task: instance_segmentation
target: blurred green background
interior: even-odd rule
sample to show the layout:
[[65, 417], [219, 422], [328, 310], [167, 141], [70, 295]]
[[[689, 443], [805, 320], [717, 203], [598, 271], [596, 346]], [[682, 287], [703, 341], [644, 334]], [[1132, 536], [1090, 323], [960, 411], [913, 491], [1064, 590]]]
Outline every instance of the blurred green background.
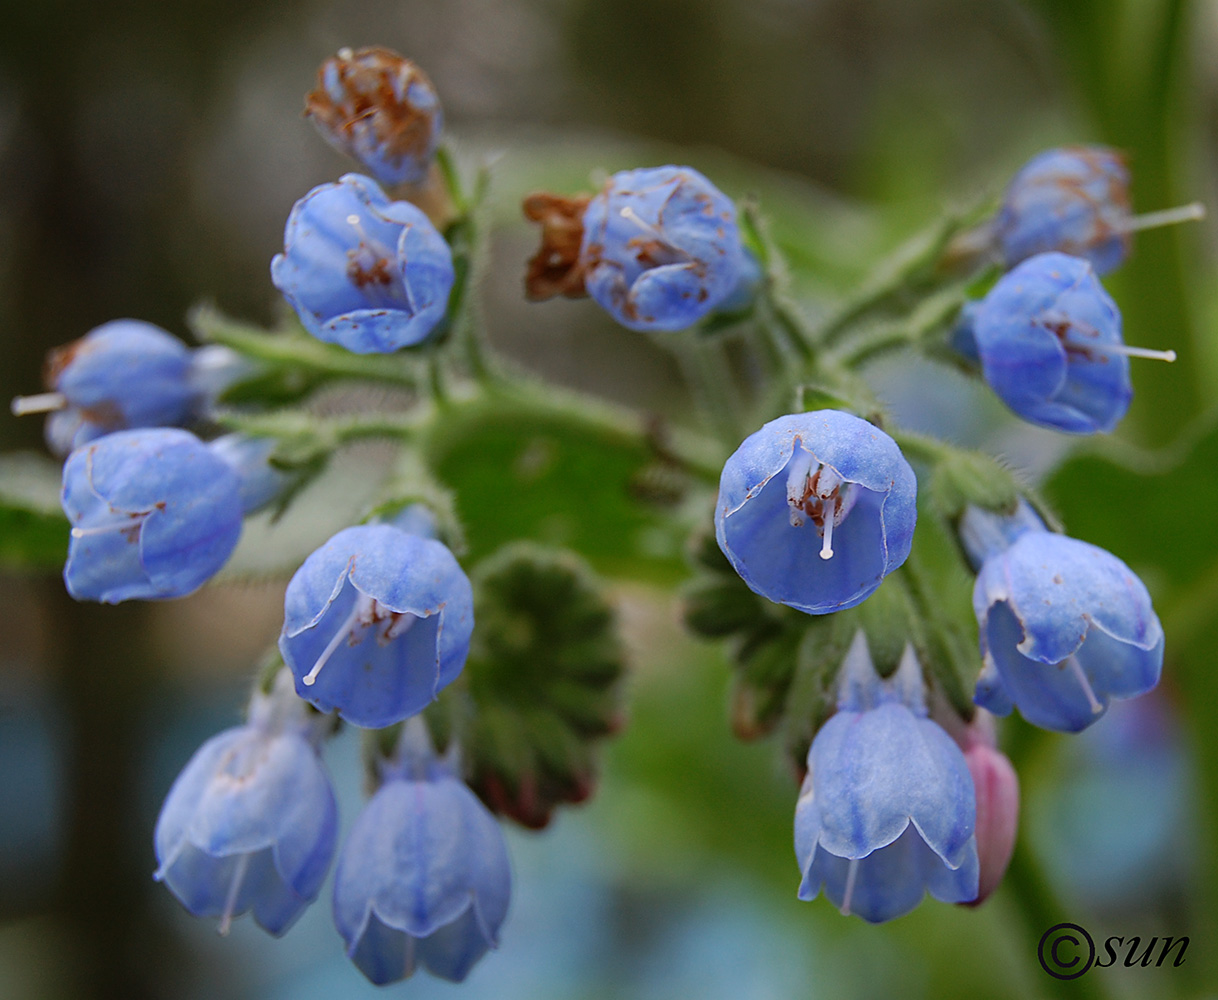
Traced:
[[[0, 2], [0, 397], [38, 390], [44, 352], [120, 315], [147, 319], [185, 336], [185, 310], [208, 298], [230, 313], [270, 322], [277, 307], [267, 268], [293, 200], [349, 168], [299, 115], [318, 62], [342, 45], [385, 44], [417, 59], [438, 85], [459, 156], [496, 159], [494, 265], [482, 292], [492, 342], [527, 368], [641, 408], [677, 416], [688, 410], [669, 357], [582, 302], [523, 303], [519, 278], [533, 238], [515, 208], [529, 189], [587, 187], [590, 171], [664, 162], [691, 162], [736, 196], [755, 191], [775, 220], [809, 311], [831, 306], [884, 250], [949, 206], [995, 191], [1028, 156], [1057, 142], [1107, 142], [1129, 153], [1138, 210], [1216, 198], [1218, 3], [1163, 0], [329, 0], [112, 0], [106, 2]], [[609, 748], [598, 795], [539, 835], [512, 836], [517, 891], [501, 947], [459, 988], [420, 976], [386, 995], [517, 998], [1193, 997], [1218, 987], [1218, 502], [1218, 295], [1213, 224], [1140, 234], [1133, 259], [1106, 283], [1122, 307], [1130, 343], [1178, 350], [1178, 364], [1135, 367], [1136, 404], [1117, 438], [1066, 455], [1055, 437], [1023, 431], [983, 394], [932, 369], [880, 365], [872, 376], [899, 415], [996, 449], [1045, 481], [1071, 533], [1117, 552], [1148, 582], [1168, 633], [1166, 679], [1156, 695], [1116, 710], [1088, 735], [1068, 739], [1009, 723], [1002, 737], [1023, 778], [1024, 808], [1013, 874], [990, 902], [976, 911], [933, 903], [881, 929], [839, 915], [825, 902], [798, 904], [790, 828], [796, 787], [771, 746], [736, 744], [726, 722], [727, 663], [717, 649], [682, 637], [675, 598], [637, 583], [615, 588], [633, 665], [628, 726]], [[199, 741], [237, 720], [251, 664], [280, 628], [282, 580], [214, 586], [182, 603], [105, 608], [73, 604], [58, 579], [0, 575], [0, 996], [14, 1000], [110, 997], [284, 998], [361, 997], [376, 993], [344, 959], [324, 899], [279, 943], [242, 920], [224, 941], [152, 883], [151, 826], [168, 785]], [[1066, 919], [1105, 936], [1191, 936], [1182, 967], [1095, 970], [1072, 984], [1049, 979], [1035, 960], [1040, 933]], [[359, 803], [355, 742], [346, 734], [326, 753], [348, 823]], [[0, 449], [40, 447], [39, 421], [2, 419]]]

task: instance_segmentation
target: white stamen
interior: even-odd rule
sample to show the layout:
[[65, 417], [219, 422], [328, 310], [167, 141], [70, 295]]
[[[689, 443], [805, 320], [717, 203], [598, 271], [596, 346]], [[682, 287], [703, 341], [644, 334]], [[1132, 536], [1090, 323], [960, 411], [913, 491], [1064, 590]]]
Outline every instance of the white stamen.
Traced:
[[1122, 344], [1095, 344], [1090, 346], [1096, 349], [1125, 356], [1170, 362], [1174, 362], [1177, 358], [1175, 350], [1159, 350], [1136, 347]]
[[848, 870], [841, 911], [842, 915], [850, 916], [850, 910], [852, 897], [855, 885], [859, 860], [857, 859], [851, 859]]
[[27, 396], [19, 396], [14, 398], [11, 403], [11, 413], [16, 416], [57, 411], [66, 407], [67, 403], [66, 397], [61, 393], [55, 391]]
[[218, 931], [221, 936], [226, 936], [229, 932], [231, 926], [233, 914], [243, 881], [246, 875], [251, 854], [245, 852], [237, 860], [219, 926]]
[[349, 636], [361, 617], [361, 613], [367, 610], [366, 599], [356, 599], [354, 607], [329, 642], [310, 671], [302, 680], [306, 686], [312, 686], [321, 670], [329, 659], [342, 643]]
[[385, 632], [385, 639], [391, 640], [405, 634], [419, 621], [419, 617], [413, 614], [407, 612], [399, 615], [396, 619], [392, 620]]
[[360, 227], [361, 220], [359, 214], [349, 214], [346, 218], [346, 222], [353, 227]]
[[1198, 202], [1190, 204], [1129, 217], [1117, 227], [1119, 231], [1126, 233], [1204, 219], [1207, 214], [1205, 204]]
[[822, 547], [819, 554], [823, 561], [833, 558], [832, 538], [837, 504], [835, 500], [825, 500], [823, 507], [823, 536]]
[[645, 232], [662, 241], [665, 242], [659, 231], [640, 217], [631, 206], [626, 206], [621, 209], [619, 214], [635, 224]]
[[87, 528], [73, 527], [70, 532], [72, 538], [81, 538], [129, 530], [139, 526], [147, 515], [146, 513], [129, 518]]
[[1056, 313], [1048, 313], [1045, 317], [1065, 325], [1064, 340], [1090, 351], [1095, 351], [1129, 357], [1174, 362], [1177, 358], [1175, 350], [1159, 350], [1130, 346], [1120, 342], [1105, 342], [1100, 340], [1100, 331], [1092, 327]]
[[1093, 714], [1100, 714], [1103, 710], [1103, 705], [1099, 702], [1081, 665], [1075, 655], [1071, 655], [1066, 661], [1068, 667], [1080, 684]]
[[789, 510], [790, 523], [792, 527], [800, 527], [806, 522], [802, 506], [806, 485], [812, 469], [812, 456], [798, 447], [789, 464], [786, 488]]

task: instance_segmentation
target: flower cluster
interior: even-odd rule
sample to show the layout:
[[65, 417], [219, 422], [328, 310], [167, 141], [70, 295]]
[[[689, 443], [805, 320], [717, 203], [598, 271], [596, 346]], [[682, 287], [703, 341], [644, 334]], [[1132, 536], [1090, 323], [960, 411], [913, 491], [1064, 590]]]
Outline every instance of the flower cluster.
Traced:
[[[590, 454], [571, 523], [594, 501], [641, 531], [687, 529], [686, 511], [704, 510], [702, 567], [692, 628], [734, 642], [736, 733], [747, 739], [778, 730], [803, 781], [794, 810], [800, 899], [826, 895], [842, 912], [880, 923], [909, 913], [925, 898], [976, 906], [998, 888], [1015, 846], [1019, 779], [999, 748], [994, 718], [1014, 711], [1043, 728], [1076, 733], [1159, 682], [1166, 640], [1146, 587], [1118, 557], [1061, 533], [1026, 485], [988, 456], [898, 428], [859, 368], [889, 345], [957, 353], [1021, 419], [1073, 435], [1113, 431], [1131, 406], [1130, 357], [1175, 357], [1124, 345], [1120, 310], [1097, 278], [1125, 260], [1136, 228], [1196, 216], [1195, 208], [1132, 217], [1124, 159], [1099, 147], [1049, 150], [1013, 179], [997, 217], [968, 235], [987, 294], [970, 303], [947, 276], [960, 248], [903, 266], [812, 328], [792, 301], [780, 252], [753, 206], [741, 209], [692, 167], [637, 168], [613, 174], [594, 195], [531, 194], [524, 214], [543, 229], [525, 281], [528, 297], [587, 296], [630, 331], [694, 334], [655, 340], [675, 348], [719, 436], [694, 442], [543, 391], [489, 356], [470, 305], [483, 264], [477, 207], [441, 137], [440, 101], [423, 71], [385, 48], [344, 49], [323, 64], [305, 110], [328, 141], [367, 170], [316, 186], [292, 206], [270, 280], [298, 317], [273, 333], [217, 322], [196, 350], [150, 324], [120, 319], [51, 354], [44, 393], [15, 400], [14, 413], [49, 412], [45, 436], [63, 462], [61, 499], [69, 536], [64, 582], [74, 598], [111, 603], [186, 597], [226, 565], [252, 513], [271, 525], [344, 444], [374, 436], [396, 447], [374, 501], [305, 557], [285, 584], [282, 631], [259, 672], [246, 722], [204, 742], [170, 788], [155, 830], [156, 875], [193, 915], [218, 918], [223, 933], [241, 913], [280, 936], [319, 895], [332, 868], [333, 919], [353, 965], [378, 986], [426, 971], [459, 982], [498, 942], [511, 897], [510, 863], [497, 814], [535, 829], [594, 788], [594, 743], [620, 727], [621, 656], [610, 605], [578, 556], [532, 543], [568, 527], [567, 511], [518, 511], [511, 476], [543, 463], [559, 484]], [[361, 730], [370, 797], [339, 846], [337, 804], [322, 759], [325, 741], [343, 724]], [[916, 337], [872, 319], [944, 290], [951, 308]], [[316, 387], [351, 378], [394, 387], [394, 406], [377, 409], [358, 393], [317, 403]], [[561, 456], [506, 455], [499, 440], [554, 432]], [[592, 444], [575, 459], [562, 450], [585, 431]], [[637, 504], [657, 481], [669, 504]], [[615, 480], [601, 451], [630, 468]], [[597, 537], [598, 555], [627, 541]]]
[[[922, 675], [912, 644], [936, 657], [916, 610], [924, 578], [897, 572], [912, 554], [918, 509], [915, 475], [895, 441], [872, 423], [838, 409], [779, 416], [748, 436], [723, 466], [715, 512], [716, 538], [724, 556], [751, 592], [816, 617], [849, 611], [867, 601], [894, 572], [901, 578], [882, 611], [858, 619], [878, 631], [887, 647], [903, 637], [905, 652], [886, 681], [872, 666], [864, 627], [858, 630], [840, 673], [835, 713], [815, 721], [796, 816], [796, 848], [805, 900], [824, 892], [844, 912], [881, 922], [911, 911], [927, 892], [945, 901], [976, 904], [994, 891], [1011, 856], [1018, 813], [1018, 786], [1013, 770], [978, 719], [1019, 710], [1028, 722], [1071, 733], [1095, 723], [1113, 698], [1132, 698], [1155, 687], [1162, 666], [1164, 636], [1146, 589], [1124, 562], [1096, 547], [1052, 532], [1015, 489], [1000, 501], [984, 478], [940, 470], [964, 499], [948, 510], [977, 573], [973, 602], [979, 637], [980, 667], [975, 676], [975, 707], [957, 707], [958, 746], [927, 714]], [[1011, 268], [980, 301], [966, 303], [947, 338], [1016, 414], [1031, 422], [1077, 435], [1113, 430], [1132, 400], [1129, 357], [1174, 358], [1174, 353], [1126, 347], [1118, 308], [1095, 276], [1120, 264], [1139, 221], [1130, 216], [1124, 163], [1108, 150], [1053, 150], [1030, 163], [1012, 182], [999, 217], [985, 230]], [[747, 625], [753, 612], [720, 583], [704, 589], [697, 627], [708, 634], [742, 633], [741, 671], [752, 671], [758, 644], [799, 644], [800, 627]], [[795, 681], [763, 660], [772, 678], [759, 690], [780, 699]], [[706, 617], [714, 607], [733, 617], [726, 627]], [[942, 490], [929, 506], [941, 517]]]

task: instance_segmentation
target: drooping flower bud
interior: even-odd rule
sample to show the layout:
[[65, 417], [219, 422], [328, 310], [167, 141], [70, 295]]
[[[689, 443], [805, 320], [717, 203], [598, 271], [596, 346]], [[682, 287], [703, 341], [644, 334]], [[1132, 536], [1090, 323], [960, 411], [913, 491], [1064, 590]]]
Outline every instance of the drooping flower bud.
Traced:
[[324, 138], [339, 151], [353, 158], [383, 185], [418, 184], [425, 180], [434, 158], [442, 128], [443, 118], [439, 100], [429, 78], [411, 61], [384, 47], [368, 47], [355, 50], [344, 48], [319, 66], [316, 89], [306, 96], [305, 116], [310, 117]]
[[964, 751], [964, 757], [973, 780], [976, 804], [976, 834], [980, 873], [977, 898], [964, 904], [975, 906], [985, 901], [1000, 884], [1012, 856], [1018, 828], [1020, 795], [1018, 776], [1009, 759], [993, 746], [991, 739], [976, 733], [977, 727], [969, 727], [969, 744]]

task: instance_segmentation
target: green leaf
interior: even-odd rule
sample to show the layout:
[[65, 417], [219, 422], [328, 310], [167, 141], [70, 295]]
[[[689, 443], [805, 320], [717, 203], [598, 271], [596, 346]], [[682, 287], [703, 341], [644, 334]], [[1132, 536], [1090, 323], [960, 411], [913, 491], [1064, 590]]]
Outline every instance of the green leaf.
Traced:
[[441, 418], [425, 443], [428, 462], [438, 478], [454, 492], [456, 509], [465, 526], [470, 556], [476, 561], [515, 539], [527, 539], [575, 550], [604, 574], [669, 583], [687, 575], [682, 555], [684, 533], [673, 512], [671, 491], [661, 504], [648, 487], [656, 457], [639, 431], [633, 434], [581, 417], [578, 412], [546, 413], [492, 397], [458, 409]]
[[29, 571], [59, 570], [63, 566], [68, 550], [69, 526], [60, 508], [61, 464], [43, 455], [31, 452], [0, 454], [0, 567], [10, 570]]
[[612, 612], [586, 566], [570, 553], [547, 551], [523, 542], [510, 546], [476, 568], [474, 577], [476, 629], [465, 672], [469, 691], [469, 720], [464, 744], [471, 785], [489, 807], [533, 828], [545, 826], [558, 803], [582, 801], [592, 790], [595, 774], [594, 744], [620, 726], [619, 683], [624, 667]]

